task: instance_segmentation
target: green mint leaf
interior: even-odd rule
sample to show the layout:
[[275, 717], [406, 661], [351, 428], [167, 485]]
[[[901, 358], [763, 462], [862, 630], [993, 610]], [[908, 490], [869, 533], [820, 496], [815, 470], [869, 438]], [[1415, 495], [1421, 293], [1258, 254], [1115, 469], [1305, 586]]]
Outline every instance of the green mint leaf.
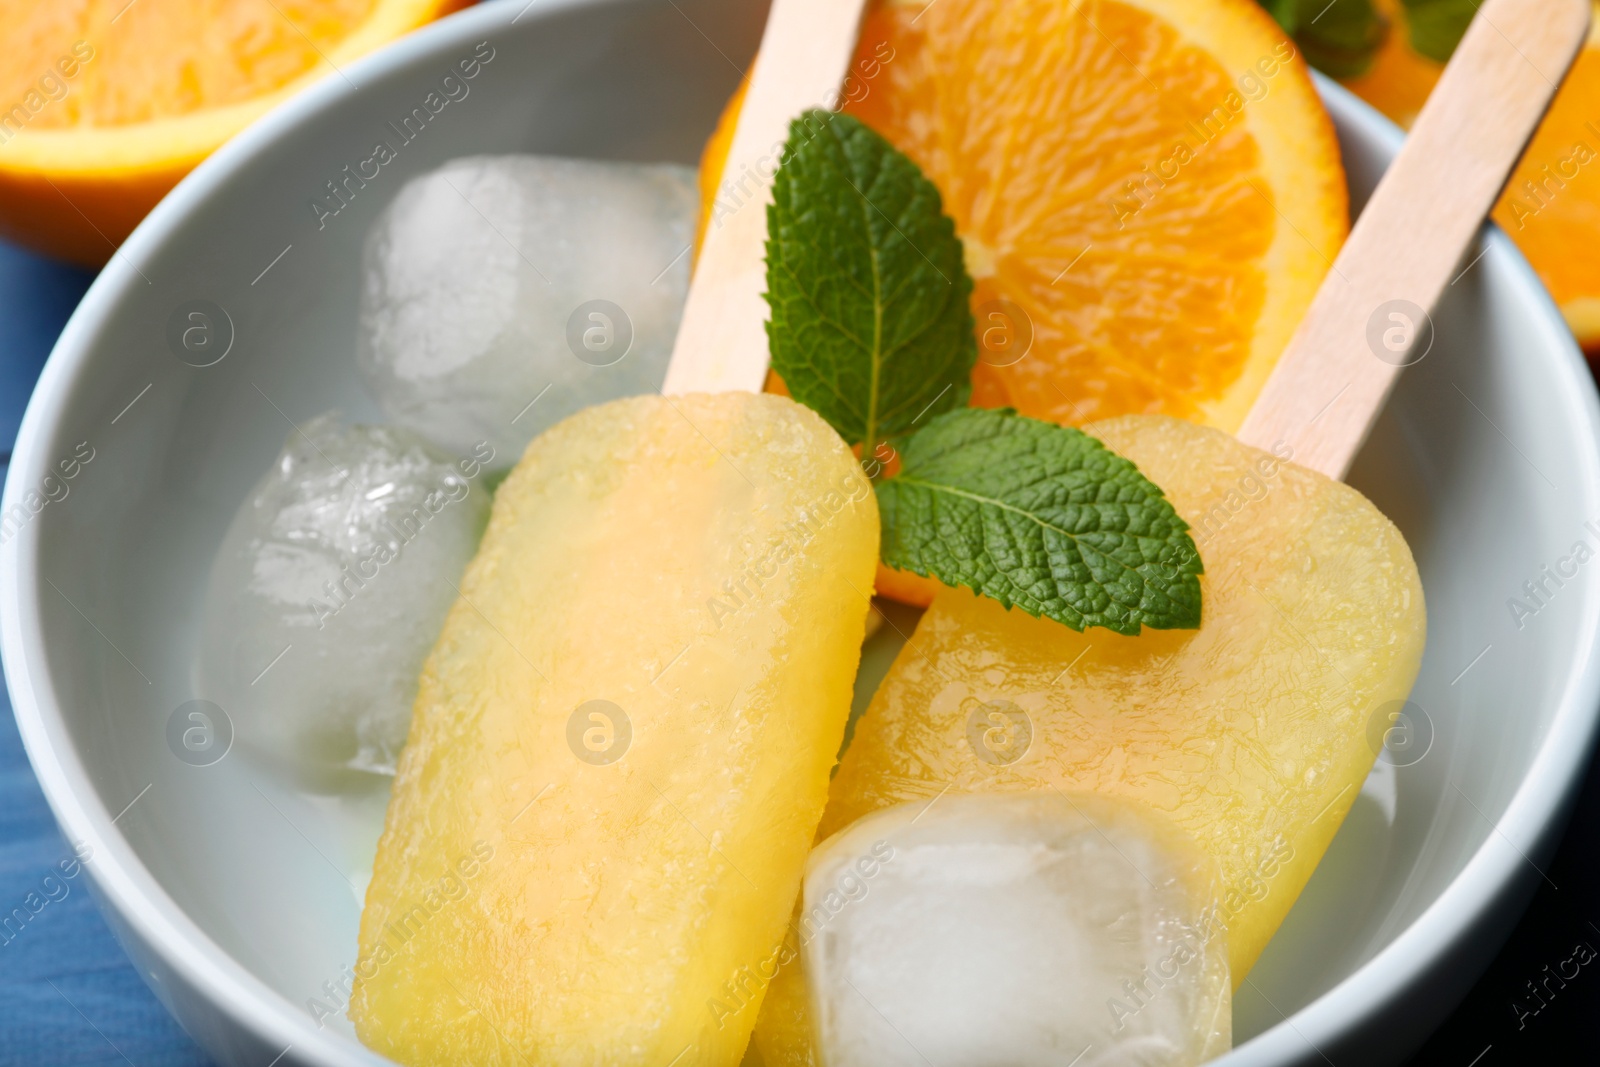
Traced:
[[1302, 16], [1302, 0], [1259, 0], [1261, 5], [1278, 23], [1285, 32], [1293, 36], [1298, 33]]
[[1131, 463], [1083, 432], [1003, 411], [966, 409], [936, 417], [903, 443], [900, 474], [877, 485], [882, 527], [882, 558], [885, 564], [960, 586], [1078, 630], [1094, 625], [1136, 636], [1143, 626], [1159, 629], [1197, 628], [1201, 618], [1201, 561], [1186, 525], [1160, 490]]
[[1472, 0], [1402, 0], [1412, 48], [1421, 55], [1442, 63], [1448, 61], [1479, 6]]
[[977, 352], [969, 300], [972, 287], [952, 220], [942, 213], [939, 194], [914, 163], [854, 117], [813, 109], [792, 123], [768, 212], [767, 299], [772, 311], [768, 329], [772, 364], [795, 399], [817, 411], [849, 442], [870, 450], [880, 442], [903, 434], [930, 416], [965, 405]]
[[1312, 66], [1333, 77], [1350, 78], [1365, 72], [1378, 48], [1388, 36], [1388, 23], [1370, 0], [1274, 0], [1260, 0], [1261, 4], [1294, 39]]

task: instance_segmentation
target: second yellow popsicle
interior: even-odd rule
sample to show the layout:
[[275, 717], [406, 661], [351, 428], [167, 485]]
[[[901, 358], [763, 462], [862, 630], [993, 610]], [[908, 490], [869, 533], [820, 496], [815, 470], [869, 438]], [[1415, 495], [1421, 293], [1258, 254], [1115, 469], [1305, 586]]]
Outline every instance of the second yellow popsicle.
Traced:
[[[1127, 797], [1164, 813], [1215, 859], [1222, 887], [1212, 917], [1226, 931], [1233, 982], [1240, 983], [1308, 881], [1372, 766], [1389, 712], [1410, 693], [1425, 643], [1425, 605], [1415, 564], [1401, 533], [1360, 492], [1215, 430], [1164, 417], [1130, 416], [1085, 427], [1161, 487], [1192, 530], [1204, 563], [1202, 624], [1198, 631], [1152, 631], [1131, 638], [1095, 628], [1081, 633], [957, 589], [939, 593], [858, 724], [833, 786], [820, 834], [825, 837], [872, 811], [942, 792], [1075, 790]], [[769, 1067], [814, 1063], [803, 980], [795, 966], [778, 975], [764, 1007], [755, 1038]]]
[[1424, 601], [1416, 567], [1401, 533], [1356, 490], [1241, 443], [1219, 431], [1163, 417], [1130, 416], [1085, 428], [1159, 484], [1192, 528], [1204, 564], [1202, 625], [1198, 631], [1151, 631], [1129, 638], [1096, 628], [1080, 633], [959, 590], [939, 594], [864, 715], [834, 783], [821, 833], [829, 834], [869, 811], [951, 787], [963, 791], [1067, 787], [1135, 798], [1166, 814], [1218, 860], [1232, 972], [1241, 981], [1304, 886], [1375, 760], [1368, 725], [1389, 703], [1406, 699], [1426, 643]]

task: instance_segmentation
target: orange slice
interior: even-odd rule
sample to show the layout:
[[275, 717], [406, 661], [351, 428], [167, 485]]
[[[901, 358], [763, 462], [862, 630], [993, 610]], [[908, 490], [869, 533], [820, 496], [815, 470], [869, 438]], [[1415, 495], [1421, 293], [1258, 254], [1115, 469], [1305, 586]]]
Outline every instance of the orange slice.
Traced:
[[154, 0], [0, 0], [0, 31], [9, 45], [0, 81], [0, 234], [44, 251], [93, 266], [104, 262], [143, 216], [188, 171], [223, 142], [294, 92], [375, 48], [469, 1], [463, 0], [219, 0], [183, 3]]
[[[876, 0], [869, 8], [844, 91], [846, 107], [912, 157], [937, 185], [966, 247], [981, 354], [974, 378], [974, 401], [1072, 425], [1132, 413], [1164, 413], [1235, 431], [1254, 400], [1348, 231], [1347, 200], [1337, 142], [1300, 53], [1253, 0], [942, 0], [929, 4]], [[703, 216], [710, 216], [740, 99], [735, 96], [702, 160]], [[880, 571], [879, 591], [923, 605], [935, 583]]]
[[[1240, 424], [1348, 229], [1344, 177], [1333, 132], [1298, 51], [1271, 19], [1247, 0], [940, 0], [932, 4], [877, 2], [869, 10], [845, 91], [847, 107], [915, 159], [938, 186], [967, 248], [982, 355], [975, 377], [976, 402], [1073, 424], [1126, 413], [1166, 413], [1232, 430]], [[707, 172], [718, 175], [726, 138], [717, 138], [708, 151]]]

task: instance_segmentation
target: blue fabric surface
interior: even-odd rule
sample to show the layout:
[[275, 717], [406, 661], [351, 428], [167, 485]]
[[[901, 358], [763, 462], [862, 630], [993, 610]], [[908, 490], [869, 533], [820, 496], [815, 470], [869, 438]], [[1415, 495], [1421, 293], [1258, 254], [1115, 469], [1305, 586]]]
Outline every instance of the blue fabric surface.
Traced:
[[[56, 864], [73, 856], [57, 829], [23, 750], [8, 698], [0, 696], [0, 863], [0, 920], [10, 919], [10, 926], [0, 925], [0, 1066], [105, 1065], [124, 1067], [202, 1067], [210, 1062], [171, 1018], [139, 978], [90, 899], [81, 871], [65, 879]], [[47, 260], [0, 241], [0, 472], [7, 459], [28, 397], [56, 337], [92, 279], [91, 273]]]

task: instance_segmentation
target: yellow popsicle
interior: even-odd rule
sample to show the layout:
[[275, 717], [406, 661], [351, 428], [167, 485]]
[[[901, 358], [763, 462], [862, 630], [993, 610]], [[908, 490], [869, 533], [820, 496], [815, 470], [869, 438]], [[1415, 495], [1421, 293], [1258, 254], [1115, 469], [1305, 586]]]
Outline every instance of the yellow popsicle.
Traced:
[[[1223, 887], [1216, 918], [1226, 927], [1233, 981], [1241, 981], [1309, 879], [1376, 758], [1371, 723], [1409, 694], [1426, 640], [1423, 596], [1415, 564], [1399, 531], [1356, 490], [1241, 443], [1223, 432], [1161, 417], [1134, 416], [1086, 427], [1162, 487], [1192, 529], [1204, 563], [1202, 625], [1198, 631], [1151, 631], [1129, 638], [1098, 629], [1080, 633], [959, 590], [939, 593], [859, 723], [834, 784], [820, 834], [825, 837], [868, 812], [947, 789], [964, 792], [1065, 788], [1131, 797], [1166, 813], [1216, 859]], [[796, 964], [778, 976], [755, 1038], [769, 1067], [812, 1063], [800, 975]]]
[[736, 1064], [745, 1050], [761, 991], [746, 978], [766, 967], [783, 934], [817, 826], [850, 701], [879, 540], [876, 499], [847, 447], [816, 414], [782, 397], [732, 393], [618, 400], [577, 414], [539, 437], [498, 492], [488, 530], [424, 672], [363, 914], [351, 1017], [363, 1042], [404, 1064]]

